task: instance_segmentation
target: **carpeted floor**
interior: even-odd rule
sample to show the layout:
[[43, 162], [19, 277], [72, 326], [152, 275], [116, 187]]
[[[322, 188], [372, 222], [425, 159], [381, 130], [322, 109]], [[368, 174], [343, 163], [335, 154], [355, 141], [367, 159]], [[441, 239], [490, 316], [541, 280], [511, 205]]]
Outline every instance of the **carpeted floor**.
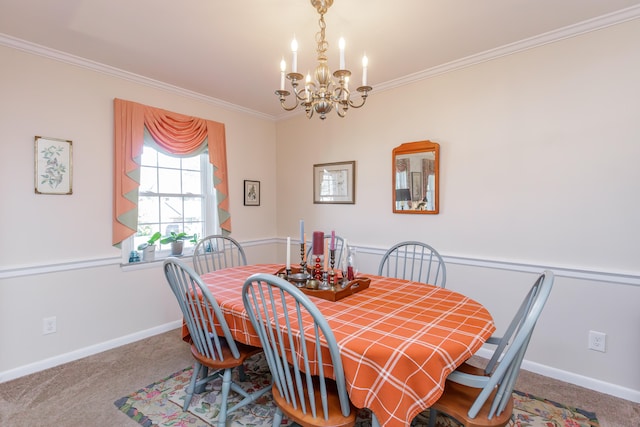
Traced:
[[[114, 406], [116, 400], [133, 392], [192, 365], [192, 357], [188, 347], [180, 338], [180, 329], [165, 333], [51, 369], [0, 384], [0, 427], [89, 427], [98, 426], [121, 427], [134, 427], [140, 425]], [[600, 427], [640, 427], [640, 404], [621, 399], [524, 371], [521, 372], [515, 388], [521, 391], [596, 413]]]
[[[207, 385], [206, 391], [193, 397], [188, 411], [182, 411], [187, 387], [192, 374], [192, 368], [187, 368], [115, 401], [114, 405], [144, 427], [173, 425], [178, 426], [206, 427], [215, 426], [222, 402], [220, 392], [222, 380], [218, 378]], [[517, 391], [513, 396], [515, 406], [510, 427], [539, 427], [560, 426], [583, 427], [599, 427], [596, 414], [522, 393]], [[271, 427], [275, 406], [268, 394], [258, 400], [228, 415], [226, 426], [231, 427]], [[247, 360], [245, 364], [246, 381], [240, 383], [234, 371], [234, 379], [246, 390], [255, 391], [270, 383], [269, 370], [263, 355], [259, 354]], [[371, 425], [371, 413], [367, 410], [360, 410], [355, 427], [366, 427]], [[436, 423], [436, 427], [460, 427], [459, 423], [448, 417], [439, 414]], [[415, 418], [411, 427], [427, 427], [429, 422], [428, 410]], [[237, 403], [241, 398], [233, 392], [229, 399], [231, 405]], [[282, 427], [293, 424], [285, 419]]]

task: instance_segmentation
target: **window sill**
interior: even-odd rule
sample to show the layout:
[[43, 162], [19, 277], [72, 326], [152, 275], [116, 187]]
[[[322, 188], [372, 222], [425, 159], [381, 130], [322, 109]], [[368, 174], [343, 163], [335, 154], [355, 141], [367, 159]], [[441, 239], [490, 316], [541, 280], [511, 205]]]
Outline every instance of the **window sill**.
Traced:
[[157, 265], [163, 263], [167, 258], [172, 257], [189, 261], [191, 260], [193, 253], [193, 250], [186, 250], [180, 255], [173, 255], [168, 251], [164, 251], [156, 253], [154, 261], [145, 261], [143, 260], [135, 262], [131, 262], [121, 263], [121, 269], [124, 271], [132, 271], [153, 268]]

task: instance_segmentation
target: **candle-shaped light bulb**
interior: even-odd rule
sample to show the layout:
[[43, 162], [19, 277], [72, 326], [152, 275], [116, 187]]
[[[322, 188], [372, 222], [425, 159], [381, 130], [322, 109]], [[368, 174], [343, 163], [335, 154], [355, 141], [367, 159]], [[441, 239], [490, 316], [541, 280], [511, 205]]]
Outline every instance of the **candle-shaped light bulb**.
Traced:
[[364, 55], [362, 60], [363, 72], [362, 82], [362, 86], [367, 86], [367, 73], [368, 63], [368, 59], [366, 55]]
[[310, 85], [311, 81], [311, 77], [310, 72], [308, 72], [306, 78], [305, 90], [306, 98], [307, 102], [310, 102], [311, 92]]
[[344, 71], [345, 67], [345, 42], [344, 38], [341, 37], [339, 40], [339, 44], [340, 60], [339, 65], [340, 65], [339, 69]]
[[280, 64], [281, 75], [280, 78], [280, 90], [284, 90], [285, 86], [285, 79], [286, 63], [283, 57]]
[[294, 35], [294, 38], [291, 43], [291, 48], [293, 57], [292, 61], [292, 72], [295, 73], [297, 72], [297, 55], [298, 45], [297, 41]]

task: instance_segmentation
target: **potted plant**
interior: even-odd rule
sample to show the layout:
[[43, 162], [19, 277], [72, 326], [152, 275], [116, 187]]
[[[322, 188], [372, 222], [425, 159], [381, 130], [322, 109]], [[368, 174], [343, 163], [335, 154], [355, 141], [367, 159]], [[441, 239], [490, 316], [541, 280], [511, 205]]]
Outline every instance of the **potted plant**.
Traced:
[[196, 236], [190, 236], [183, 232], [178, 233], [172, 232], [167, 236], [163, 237], [160, 241], [161, 244], [166, 244], [171, 243], [171, 255], [181, 255], [183, 250], [184, 240], [193, 240]]
[[143, 243], [138, 246], [138, 250], [142, 250], [142, 255], [143, 261], [153, 261], [155, 258], [155, 251], [156, 247], [155, 242], [161, 238], [161, 232], [155, 232], [148, 240], [147, 242]]

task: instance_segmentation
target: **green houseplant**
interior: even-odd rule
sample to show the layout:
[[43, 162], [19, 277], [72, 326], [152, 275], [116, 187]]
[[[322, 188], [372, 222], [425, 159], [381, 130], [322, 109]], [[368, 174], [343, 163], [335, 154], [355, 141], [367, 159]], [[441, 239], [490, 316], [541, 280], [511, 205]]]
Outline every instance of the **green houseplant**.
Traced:
[[170, 234], [162, 238], [160, 241], [161, 244], [171, 244], [171, 255], [181, 255], [183, 248], [184, 244], [184, 240], [188, 240], [193, 241], [196, 237], [196, 235], [190, 236], [183, 232], [177, 233], [172, 231]]
[[153, 261], [155, 258], [155, 251], [156, 247], [155, 242], [161, 238], [161, 232], [155, 232], [147, 241], [143, 243], [138, 246], [138, 250], [142, 250], [142, 255], [143, 261]]

